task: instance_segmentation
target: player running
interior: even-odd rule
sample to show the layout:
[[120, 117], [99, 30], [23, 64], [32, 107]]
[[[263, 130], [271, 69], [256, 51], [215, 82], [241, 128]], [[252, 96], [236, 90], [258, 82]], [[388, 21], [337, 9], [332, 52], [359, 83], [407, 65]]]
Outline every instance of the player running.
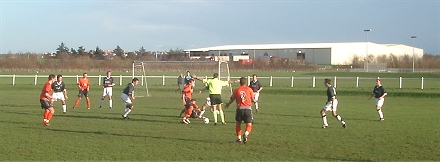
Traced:
[[341, 123], [343, 128], [346, 128], [346, 124], [344, 120], [342, 120], [341, 115], [340, 117], [337, 113], [337, 109], [338, 101], [336, 98], [336, 90], [331, 84], [331, 80], [327, 78], [327, 79], [324, 80], [324, 84], [327, 88], [327, 95], [328, 99], [325, 106], [324, 106], [320, 112], [321, 112], [322, 120], [323, 120], [323, 124], [322, 128], [327, 128], [328, 126], [327, 118], [326, 115], [326, 111], [332, 111], [332, 115]]
[[134, 92], [135, 87], [138, 83], [139, 82], [138, 78], [133, 78], [131, 83], [128, 83], [124, 89], [121, 95], [121, 98], [125, 106], [124, 112], [122, 116], [125, 119], [127, 119], [129, 114], [133, 108], [133, 105], [131, 100], [133, 100], [135, 99]]

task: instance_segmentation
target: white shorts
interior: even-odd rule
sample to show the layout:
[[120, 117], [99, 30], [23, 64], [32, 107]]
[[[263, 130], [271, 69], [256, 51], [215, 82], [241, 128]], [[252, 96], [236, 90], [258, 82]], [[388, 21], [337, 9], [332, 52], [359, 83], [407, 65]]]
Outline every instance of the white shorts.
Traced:
[[335, 98], [333, 105], [333, 109], [331, 108], [332, 104], [332, 101], [328, 101], [324, 107], [323, 106], [323, 110], [328, 111], [337, 111], [338, 100], [336, 99]]
[[60, 100], [64, 101], [65, 100], [64, 93], [62, 92], [54, 92], [52, 95], [52, 100], [55, 101], [59, 99]]
[[102, 96], [112, 96], [112, 87], [107, 87], [103, 89], [103, 93]]
[[125, 105], [132, 104], [132, 102], [130, 98], [127, 94], [123, 93], [121, 94], [121, 98]]
[[254, 92], [254, 97], [255, 101], [258, 101], [259, 97], [259, 92]]
[[208, 106], [211, 106], [211, 102], [209, 96], [206, 100], [206, 103], [204, 103]]
[[376, 106], [378, 107], [382, 107], [384, 103], [384, 98], [380, 99], [376, 98], [375, 101]]

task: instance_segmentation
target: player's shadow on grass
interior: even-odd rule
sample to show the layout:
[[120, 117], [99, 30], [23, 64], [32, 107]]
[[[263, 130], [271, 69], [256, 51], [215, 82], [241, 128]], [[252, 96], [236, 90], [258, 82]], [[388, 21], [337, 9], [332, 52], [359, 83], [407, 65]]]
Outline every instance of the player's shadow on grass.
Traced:
[[0, 121], [0, 123], [4, 123], [15, 124], [23, 125], [28, 124], [28, 122], [24, 122], [12, 121]]
[[278, 116], [294, 117], [298, 117], [311, 118], [320, 118], [320, 119], [323, 117], [319, 116], [310, 116], [306, 115], [290, 114], [278, 114], [264, 113], [264, 115], [271, 115], [279, 117]]
[[102, 131], [93, 131], [75, 130], [71, 130], [55, 129], [49, 128], [48, 131], [63, 132], [72, 133], [87, 134], [106, 135], [118, 136], [125, 137], [135, 137], [150, 138], [159, 139], [174, 140], [178, 140], [186, 142], [190, 141], [195, 142], [211, 143], [213, 142], [212, 139], [208, 139], [204, 140], [199, 139], [190, 137], [188, 138], [172, 137], [160, 136], [142, 135], [123, 134], [117, 133], [108, 132]]
[[[322, 117], [320, 116], [311, 116], [305, 115], [289, 114], [279, 114], [263, 113], [266, 115], [282, 116], [291, 117], [296, 117], [313, 118], [317, 118], [322, 119]], [[342, 118], [347, 121], [353, 120], [364, 121], [378, 121], [376, 120], [369, 119], [353, 118], [349, 118], [351, 117], [345, 118], [346, 117]], [[327, 118], [334, 118], [331, 113], [327, 113]]]
[[0, 110], [1, 112], [14, 114], [27, 115], [37, 115], [33, 112], [25, 111], [10, 111]]
[[41, 106], [35, 105], [23, 105], [25, 104], [21, 105], [7, 104], [0, 104], [0, 107], [12, 107], [21, 108], [36, 107], [38, 108], [39, 106], [41, 109]]
[[[139, 114], [133, 114], [129, 116], [142, 116], [153, 117], [157, 117], [170, 118], [174, 118], [179, 117], [175, 115], [171, 115], [157, 114], [156, 114], [140, 113], [142, 114], [137, 113]], [[119, 115], [120, 117], [121, 113], [103, 113], [106, 114], [115, 115]]]
[[[167, 121], [161, 120], [148, 119], [136, 118], [132, 118], [126, 119], [122, 118], [120, 114], [118, 114], [118, 115], [114, 117], [100, 116], [87, 116], [69, 115], [59, 115], [56, 117], [65, 118], [72, 118], [89, 119], [95, 119], [112, 120], [117, 120], [124, 121], [122, 120], [133, 121], [138, 121], [153, 122], [157, 123], [161, 122], [162, 123]], [[129, 115], [132, 116], [139, 116], [135, 114], [136, 115]]]

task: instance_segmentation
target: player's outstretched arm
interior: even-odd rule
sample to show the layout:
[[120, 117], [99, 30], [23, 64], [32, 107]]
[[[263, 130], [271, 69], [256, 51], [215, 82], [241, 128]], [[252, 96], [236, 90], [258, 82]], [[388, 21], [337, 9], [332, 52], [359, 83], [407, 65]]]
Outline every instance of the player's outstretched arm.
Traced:
[[198, 78], [194, 73], [191, 77], [194, 79], [201, 81], [203, 81], [203, 79], [202, 78]]
[[228, 81], [228, 84], [236, 83], [240, 82], [239, 78], [238, 80], [232, 80]]

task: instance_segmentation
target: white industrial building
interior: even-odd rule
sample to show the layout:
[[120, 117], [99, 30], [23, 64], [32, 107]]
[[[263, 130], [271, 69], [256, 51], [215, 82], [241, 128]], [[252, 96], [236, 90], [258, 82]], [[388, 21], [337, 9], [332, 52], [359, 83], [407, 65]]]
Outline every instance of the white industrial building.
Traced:
[[346, 43], [309, 43], [287, 44], [266, 44], [244, 45], [227, 45], [192, 49], [184, 50], [193, 58], [206, 57], [217, 58], [217, 56], [230, 56], [226, 58], [235, 59], [229, 61], [239, 61], [236, 59], [244, 59], [275, 58], [298, 59], [305, 59], [307, 63], [325, 65], [350, 65], [354, 56], [364, 59], [367, 55], [372, 56], [379, 56], [392, 54], [398, 57], [406, 55], [417, 58], [423, 57], [423, 49], [401, 44], [379, 44], [371, 42], [350, 42]]

